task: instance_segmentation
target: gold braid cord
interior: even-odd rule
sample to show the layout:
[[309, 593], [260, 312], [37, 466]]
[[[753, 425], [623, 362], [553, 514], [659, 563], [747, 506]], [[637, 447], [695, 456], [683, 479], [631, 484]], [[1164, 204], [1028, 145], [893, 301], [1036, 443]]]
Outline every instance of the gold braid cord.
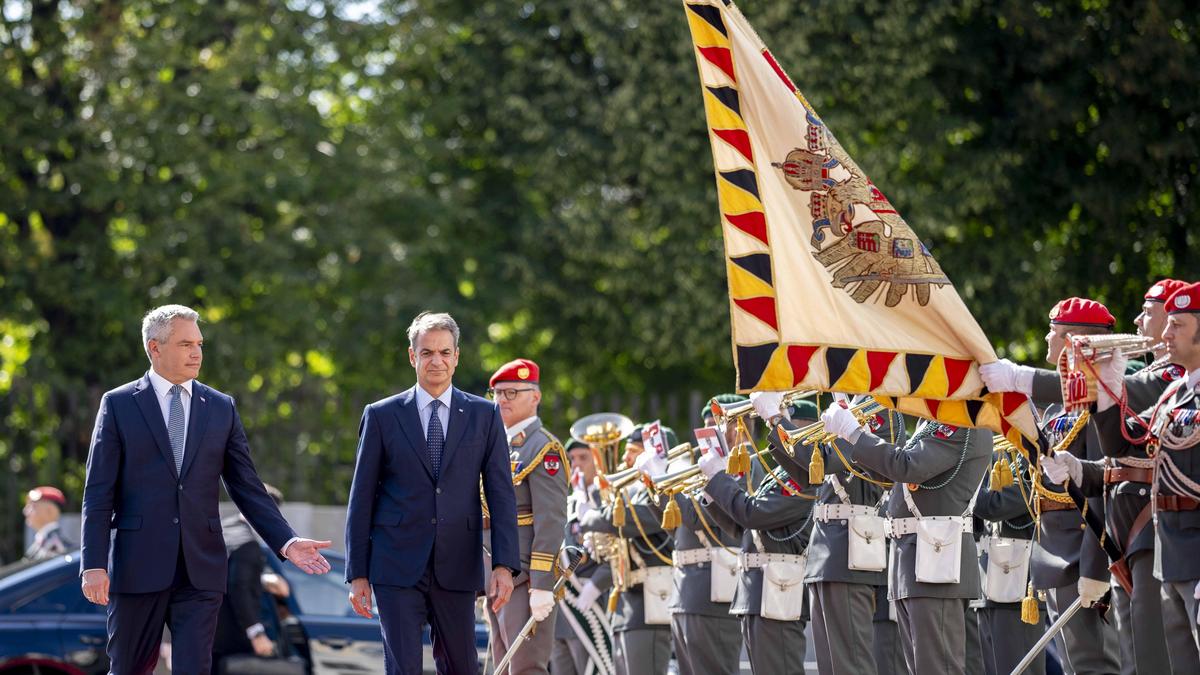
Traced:
[[628, 506], [628, 510], [632, 517], [642, 539], [656, 556], [663, 562], [668, 565], [674, 564], [671, 558], [665, 556], [659, 551], [659, 547], [654, 545], [649, 539], [647, 534], [639, 518], [634, 504], [630, 503]]
[[696, 498], [691, 495], [687, 495], [692, 502], [699, 521], [705, 531], [709, 536], [714, 541], [729, 554], [736, 556], [737, 553], [726, 546], [711, 528], [703, 514], [700, 506]]
[[557, 449], [563, 468], [563, 472], [569, 482], [570, 468], [566, 454], [561, 445], [557, 440], [551, 440], [532, 458], [529, 465], [513, 476], [513, 483], [514, 487], [520, 485], [529, 474], [534, 470], [543, 462], [544, 456], [547, 452], [553, 449]]
[[[1089, 412], [1085, 410], [1081, 413], [1068, 433], [1053, 449], [1053, 452], [1064, 451], [1071, 446], [1085, 427], [1090, 417]], [[1069, 504], [1074, 504], [1074, 500], [1065, 491], [1061, 492], [1051, 490], [1043, 485], [1041, 481], [1037, 480], [1034, 485], [1038, 495], [1058, 503]], [[1041, 473], [1039, 469], [1037, 473], [1039, 478]]]

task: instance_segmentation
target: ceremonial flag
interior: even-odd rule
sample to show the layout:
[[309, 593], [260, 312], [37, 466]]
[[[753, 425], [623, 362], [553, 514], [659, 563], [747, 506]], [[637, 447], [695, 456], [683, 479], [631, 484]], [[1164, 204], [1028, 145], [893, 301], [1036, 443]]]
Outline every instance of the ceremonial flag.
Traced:
[[997, 360], [993, 348], [934, 257], [884, 195], [845, 151], [767, 49], [731, 0], [682, 0], [694, 45], [711, 142], [724, 238], [738, 391], [809, 389], [874, 395], [880, 402], [904, 412], [956, 425], [989, 427], [1023, 448], [1022, 439], [1038, 438], [1028, 398], [1018, 393], [986, 393], [977, 366]]

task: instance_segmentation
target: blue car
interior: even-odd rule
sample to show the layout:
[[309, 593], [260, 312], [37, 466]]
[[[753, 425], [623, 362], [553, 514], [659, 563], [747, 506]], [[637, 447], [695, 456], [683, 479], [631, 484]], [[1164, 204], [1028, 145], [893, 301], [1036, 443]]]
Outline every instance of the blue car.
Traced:
[[[0, 675], [100, 675], [107, 672], [105, 608], [88, 602], [81, 593], [77, 552], [39, 563], [18, 563], [0, 569]], [[309, 576], [267, 553], [267, 566], [287, 580], [292, 593], [275, 608], [276, 617], [265, 617], [264, 624], [278, 626], [278, 634], [271, 637], [291, 645], [288, 651], [302, 659], [312, 675], [383, 673], [383, 647], [378, 622], [354, 614], [348, 601], [348, 587], [342, 582], [345, 559], [340, 553], [325, 553], [333, 569], [327, 575]], [[483, 663], [488, 638], [486, 623], [476, 621], [476, 646]], [[434, 673], [428, 630], [424, 638], [426, 672]]]

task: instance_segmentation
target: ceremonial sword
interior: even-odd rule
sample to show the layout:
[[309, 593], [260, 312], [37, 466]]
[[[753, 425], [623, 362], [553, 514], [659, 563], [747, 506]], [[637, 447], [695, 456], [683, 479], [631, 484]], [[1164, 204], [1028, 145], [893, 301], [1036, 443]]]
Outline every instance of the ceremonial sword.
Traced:
[[1019, 675], [1026, 670], [1054, 637], [1082, 606], [1082, 598], [1077, 597], [1075, 601], [1067, 608], [1059, 616], [1050, 626], [1048, 631], [1043, 635], [1013, 670], [1011, 675]]
[[[574, 546], [564, 546], [563, 549], [567, 555], [569, 564], [567, 568], [562, 571], [552, 591], [556, 600], [561, 599], [568, 579], [582, 563], [587, 560], [587, 553], [582, 548]], [[498, 674], [503, 672], [517, 651], [532, 632], [538, 622], [531, 616], [518, 635], [503, 658], [497, 665], [493, 672]]]

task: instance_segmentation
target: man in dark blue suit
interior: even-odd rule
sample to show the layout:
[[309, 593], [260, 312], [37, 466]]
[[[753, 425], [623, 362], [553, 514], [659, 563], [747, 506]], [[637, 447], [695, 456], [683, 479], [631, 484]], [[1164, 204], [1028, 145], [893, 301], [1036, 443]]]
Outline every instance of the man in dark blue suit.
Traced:
[[450, 382], [459, 357], [457, 323], [447, 314], [421, 313], [408, 328], [410, 362], [417, 373], [417, 386], [367, 406], [360, 425], [360, 437], [349, 503], [346, 539], [347, 558], [346, 579], [351, 585], [350, 602], [358, 614], [371, 618], [372, 589], [378, 606], [385, 647], [385, 664], [388, 675], [421, 673], [423, 623], [429, 623], [438, 672], [458, 675], [479, 672], [474, 640], [474, 600], [484, 588], [483, 551], [483, 506], [480, 499], [480, 483], [490, 511], [492, 570], [487, 591], [495, 612], [507, 602], [520, 567], [515, 498], [505, 429], [496, 404], [453, 388]]
[[297, 537], [259, 480], [250, 456], [246, 436], [232, 398], [195, 380], [202, 361], [202, 340], [197, 313], [182, 305], [167, 305], [149, 311], [142, 323], [143, 344], [152, 366], [144, 377], [106, 393], [101, 400], [88, 459], [82, 513], [81, 577], [83, 593], [91, 602], [108, 606], [108, 652], [112, 675], [140, 675], [154, 671], [165, 621], [172, 631], [173, 671], [178, 675], [209, 674], [216, 621], [226, 585], [226, 554], [218, 508], [221, 479], [241, 512], [274, 551], [308, 573], [326, 573], [331, 567], [318, 550], [331, 544]]

